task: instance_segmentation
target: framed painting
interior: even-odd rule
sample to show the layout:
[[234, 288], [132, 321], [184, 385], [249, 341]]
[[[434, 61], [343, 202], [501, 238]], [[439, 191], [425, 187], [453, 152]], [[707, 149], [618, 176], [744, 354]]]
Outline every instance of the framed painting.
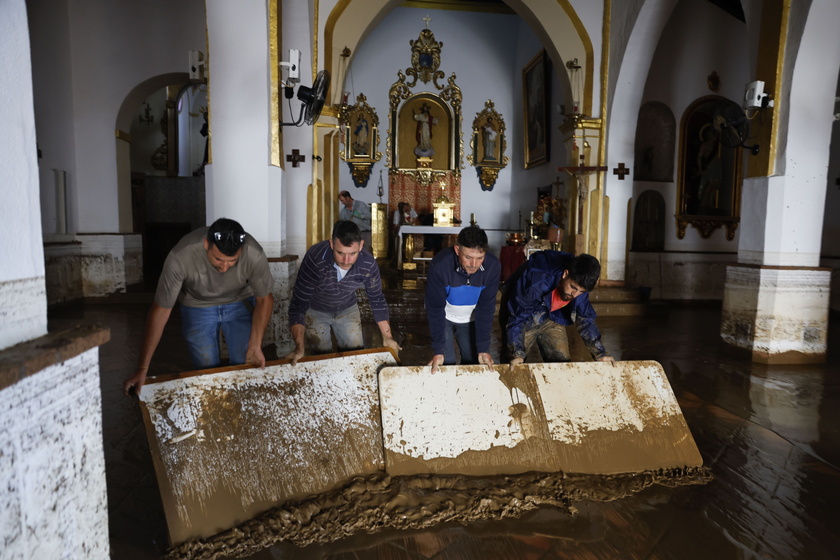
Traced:
[[524, 115], [524, 167], [527, 169], [549, 161], [550, 119], [549, 103], [550, 95], [549, 65], [545, 49], [541, 50], [524, 68], [522, 72]]

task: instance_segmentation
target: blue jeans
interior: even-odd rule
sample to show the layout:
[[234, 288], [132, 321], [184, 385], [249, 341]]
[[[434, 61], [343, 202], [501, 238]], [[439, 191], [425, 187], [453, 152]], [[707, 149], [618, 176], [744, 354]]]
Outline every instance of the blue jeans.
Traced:
[[335, 335], [338, 351], [353, 350], [365, 348], [361, 324], [360, 310], [356, 304], [349, 308], [335, 313], [318, 311], [311, 309], [307, 310], [305, 318], [306, 343], [314, 354], [333, 353], [332, 333]]
[[181, 306], [182, 328], [183, 335], [186, 340], [194, 368], [199, 369], [213, 368], [221, 365], [219, 333], [223, 333], [227, 346], [231, 365], [244, 364], [252, 325], [252, 311], [255, 304], [255, 298], [250, 298], [239, 302], [204, 308]]
[[444, 365], [452, 365], [456, 364], [455, 343], [457, 341], [461, 357], [461, 364], [474, 364], [478, 363], [476, 350], [474, 322], [462, 323], [455, 323], [445, 319], [445, 334]]

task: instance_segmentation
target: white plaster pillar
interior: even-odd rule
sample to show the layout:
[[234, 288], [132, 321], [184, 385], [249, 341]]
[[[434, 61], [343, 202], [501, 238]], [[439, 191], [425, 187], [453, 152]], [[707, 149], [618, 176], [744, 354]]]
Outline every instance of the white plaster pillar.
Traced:
[[[308, 197], [313, 179], [313, 127], [305, 125], [299, 127], [287, 126], [283, 128], [283, 143], [284, 153], [280, 154], [281, 160], [285, 162], [284, 181], [284, 202], [286, 211], [285, 236], [285, 248], [287, 253], [302, 256], [308, 248], [307, 239]], [[286, 0], [282, 0], [282, 44], [280, 54], [282, 60], [287, 61], [289, 49], [301, 50], [300, 69], [300, 85], [311, 87], [314, 79], [312, 68], [312, 35], [313, 23], [310, 11], [310, 2], [299, 2]], [[284, 100], [283, 114], [287, 122], [298, 119], [301, 103], [295, 97], [290, 104]], [[296, 167], [286, 161], [286, 156], [296, 149], [307, 158]], [[322, 19], [330, 12], [323, 2], [320, 7]], [[336, 199], [335, 204], [337, 209], [339, 203]], [[299, 85], [294, 91], [297, 95]]]
[[[779, 133], [775, 171], [782, 175], [749, 179], [744, 182], [738, 264], [727, 268], [721, 335], [730, 344], [750, 350], [754, 360], [767, 363], [794, 363], [824, 361], [826, 352], [831, 269], [819, 268], [836, 77], [840, 56], [840, 44], [823, 40], [832, 33], [831, 23], [840, 15], [840, 5], [822, 0], [813, 2], [808, 12], [795, 14], [807, 17], [799, 49], [791, 37], [785, 51], [797, 56], [793, 68], [789, 99], [774, 100], [782, 109], [777, 116], [787, 127], [787, 134]], [[835, 80], [826, 80], [825, 73], [833, 72]]]
[[31, 61], [26, 6], [24, 0], [12, 0], [0, 3], [0, 85], [0, 129], [0, 174], [3, 178], [2, 196], [4, 201], [0, 205], [0, 233], [5, 241], [0, 245], [0, 349], [43, 335], [47, 329], [43, 247], [41, 233], [40, 192], [37, 160]]
[[281, 257], [281, 237], [283, 216], [281, 186], [283, 171], [270, 165], [270, 87], [268, 6], [264, 0], [245, 0], [234, 2], [223, 0], [208, 0], [206, 4], [207, 13], [210, 122], [212, 141], [212, 163], [206, 167], [206, 204], [208, 225], [221, 216], [236, 220], [260, 242], [269, 257]]

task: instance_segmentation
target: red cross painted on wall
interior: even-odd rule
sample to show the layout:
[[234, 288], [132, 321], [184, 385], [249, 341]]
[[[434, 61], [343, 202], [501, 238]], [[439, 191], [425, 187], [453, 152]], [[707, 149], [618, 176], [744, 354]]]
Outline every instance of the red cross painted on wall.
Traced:
[[286, 156], [286, 161], [291, 162], [293, 167], [299, 167], [300, 163], [305, 161], [305, 156], [300, 154], [299, 149], [293, 149], [291, 154]]
[[630, 170], [629, 168], [625, 167], [625, 164], [623, 162], [618, 164], [618, 167], [613, 169], [613, 174], [618, 176], [619, 180], [624, 180], [625, 175], [629, 174]]

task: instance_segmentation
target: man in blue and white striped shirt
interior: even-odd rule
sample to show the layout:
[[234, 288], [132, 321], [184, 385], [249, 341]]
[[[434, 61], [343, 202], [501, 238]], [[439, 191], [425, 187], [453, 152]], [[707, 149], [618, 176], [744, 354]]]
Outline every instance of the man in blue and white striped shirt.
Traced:
[[363, 251], [364, 243], [358, 226], [350, 221], [338, 221], [334, 227], [330, 240], [317, 243], [306, 252], [299, 268], [289, 308], [289, 324], [296, 349], [286, 356], [295, 364], [304, 354], [304, 339], [314, 354], [334, 352], [331, 333], [335, 335], [339, 351], [364, 348], [360, 313], [356, 298], [356, 291], [361, 288], [365, 289], [373, 315], [382, 335], [383, 345], [397, 352], [401, 349], [393, 337], [389, 321], [389, 310], [383, 294], [379, 268], [374, 257], [368, 251]]
[[489, 352], [492, 324], [501, 272], [501, 264], [497, 257], [488, 251], [488, 239], [485, 231], [476, 226], [469, 226], [460, 231], [455, 245], [438, 253], [431, 262], [426, 286], [425, 303], [431, 336], [433, 357], [429, 364], [434, 374], [440, 365], [456, 364], [455, 346], [456, 340], [460, 351], [462, 364], [484, 364], [492, 367], [494, 360]]

